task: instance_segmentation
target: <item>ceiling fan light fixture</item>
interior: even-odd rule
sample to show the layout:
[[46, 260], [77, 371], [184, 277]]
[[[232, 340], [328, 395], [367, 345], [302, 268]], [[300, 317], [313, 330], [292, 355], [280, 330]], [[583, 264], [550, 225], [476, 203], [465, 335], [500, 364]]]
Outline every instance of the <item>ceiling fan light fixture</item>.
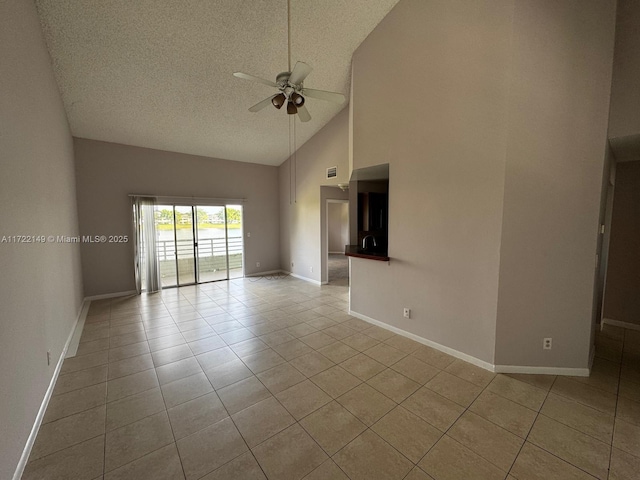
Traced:
[[305, 101], [304, 97], [298, 93], [296, 92], [295, 92], [291, 94], [290, 99], [295, 105], [297, 107], [304, 105]]
[[295, 104], [290, 100], [287, 104], [287, 113], [290, 115], [296, 115], [298, 110]]
[[284, 104], [286, 100], [285, 94], [281, 93], [272, 98], [271, 102], [275, 108], [280, 109]]

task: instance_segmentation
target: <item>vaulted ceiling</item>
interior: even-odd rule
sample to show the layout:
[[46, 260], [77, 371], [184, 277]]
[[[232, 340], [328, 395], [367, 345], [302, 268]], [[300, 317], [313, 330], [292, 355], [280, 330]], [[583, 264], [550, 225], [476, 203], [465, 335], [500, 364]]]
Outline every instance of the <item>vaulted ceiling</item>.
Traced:
[[[231, 73], [241, 71], [272, 80], [278, 73], [287, 70], [287, 0], [35, 0], [73, 136], [238, 161], [278, 165], [289, 156], [289, 118], [285, 111], [269, 107], [257, 113], [249, 113], [248, 108], [276, 91], [272, 87], [235, 78]], [[399, 0], [291, 0], [291, 24], [292, 62], [303, 61], [314, 69], [305, 82], [306, 87], [340, 92], [349, 97], [352, 53]], [[296, 143], [298, 148], [345, 107], [314, 99], [307, 99], [307, 107], [313, 118], [307, 123], [296, 122]]]

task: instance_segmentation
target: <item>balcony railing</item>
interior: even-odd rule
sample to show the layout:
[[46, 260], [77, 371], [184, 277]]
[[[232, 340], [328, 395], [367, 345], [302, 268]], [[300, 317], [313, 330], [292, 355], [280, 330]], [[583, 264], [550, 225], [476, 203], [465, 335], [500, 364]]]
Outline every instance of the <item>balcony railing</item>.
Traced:
[[[198, 241], [197, 252], [199, 258], [226, 256], [226, 243], [224, 238], [210, 238], [208, 239], [202, 239]], [[176, 244], [173, 240], [157, 240], [156, 245], [158, 261], [175, 260]], [[193, 258], [193, 240], [189, 239], [177, 240], [177, 253], [178, 259], [185, 258]], [[228, 242], [229, 256], [242, 255], [242, 237], [229, 237]]]
[[[242, 237], [229, 237], [228, 242], [228, 250], [229, 254], [228, 263], [229, 272], [225, 274], [227, 267], [227, 246], [224, 238], [211, 238], [199, 240], [196, 250], [198, 258], [199, 274], [200, 281], [207, 281], [225, 278], [236, 278], [242, 275], [243, 258]], [[181, 283], [189, 283], [193, 281], [194, 275], [194, 247], [193, 240], [183, 239], [176, 242], [172, 240], [156, 240], [156, 248], [158, 261], [163, 284], [168, 286], [176, 284], [176, 251], [177, 253], [177, 264], [180, 275]]]

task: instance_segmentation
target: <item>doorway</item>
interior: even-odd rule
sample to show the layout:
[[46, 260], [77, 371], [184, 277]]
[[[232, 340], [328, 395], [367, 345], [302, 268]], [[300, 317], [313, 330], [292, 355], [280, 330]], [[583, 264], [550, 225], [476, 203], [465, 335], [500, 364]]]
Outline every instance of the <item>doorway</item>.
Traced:
[[[196, 205], [160, 204], [154, 206], [154, 232], [143, 232], [143, 235], [155, 235], [156, 256], [162, 288], [182, 286], [238, 278], [244, 276], [243, 264], [242, 205]], [[142, 271], [147, 271], [143, 266]]]
[[344, 256], [345, 251], [345, 247], [349, 242], [349, 204], [348, 200], [342, 199], [327, 199], [326, 210], [326, 233], [327, 237], [326, 246], [327, 283], [334, 285], [349, 285], [349, 266], [348, 257]]

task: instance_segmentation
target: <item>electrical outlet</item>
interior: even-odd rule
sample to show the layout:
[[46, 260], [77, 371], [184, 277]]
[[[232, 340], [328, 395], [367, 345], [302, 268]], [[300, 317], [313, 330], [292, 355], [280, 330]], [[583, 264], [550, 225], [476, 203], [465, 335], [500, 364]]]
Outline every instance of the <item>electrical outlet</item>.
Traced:
[[261, 263], [260, 265], [260, 262], [256, 262], [256, 267], [260, 267]]
[[49, 351], [47, 351], [47, 365], [49, 366], [51, 363], [51, 352]]
[[294, 262], [291, 262], [291, 266], [293, 269], [294, 265]]
[[310, 267], [310, 272], [313, 273], [313, 267]]
[[247, 232], [247, 237], [250, 238], [251, 237], [251, 233], [249, 232]]
[[546, 350], [551, 350], [552, 348], [552, 338], [544, 338], [543, 341], [543, 349]]
[[411, 309], [409, 308], [404, 308], [403, 311], [403, 316], [406, 318], [411, 318]]

